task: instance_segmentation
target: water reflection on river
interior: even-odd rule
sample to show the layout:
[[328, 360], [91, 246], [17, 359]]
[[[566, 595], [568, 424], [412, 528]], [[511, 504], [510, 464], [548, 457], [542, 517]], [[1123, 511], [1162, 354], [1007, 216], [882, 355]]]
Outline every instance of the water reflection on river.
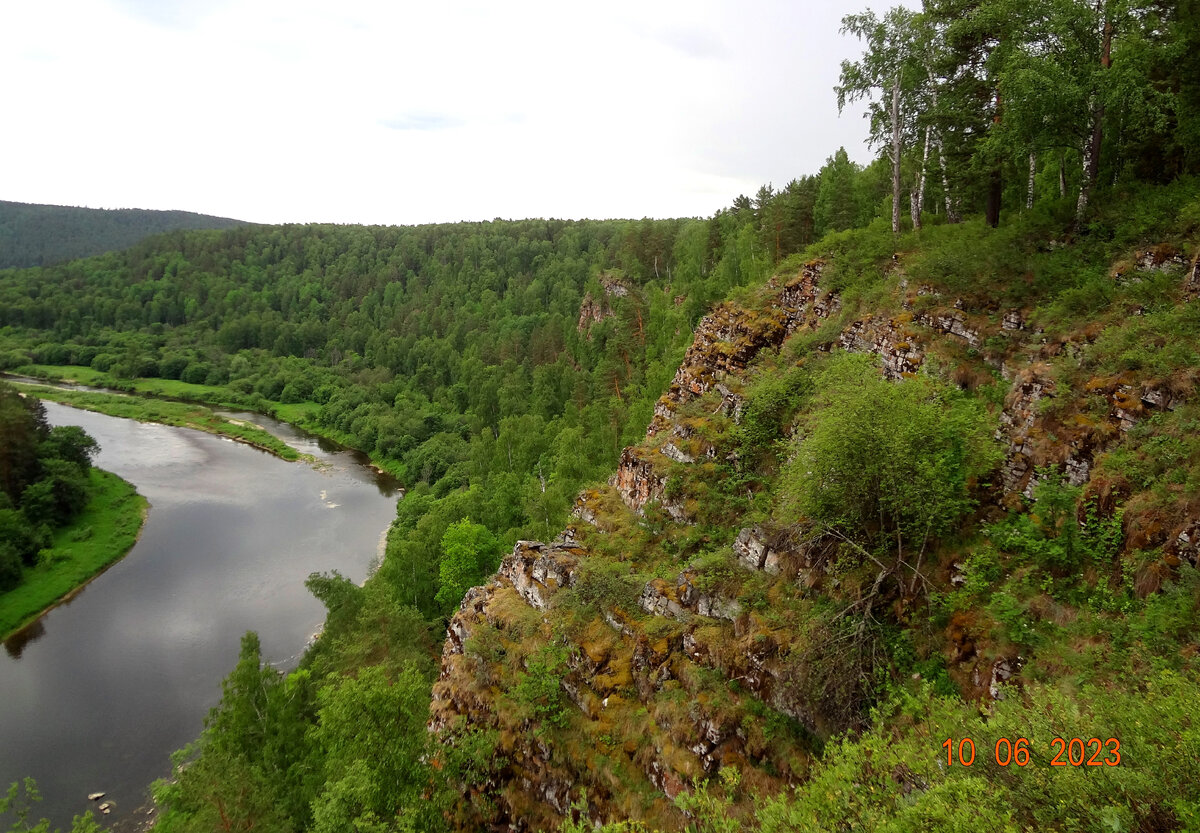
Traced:
[[[260, 633], [264, 658], [281, 667], [290, 666], [323, 619], [324, 609], [302, 586], [310, 572], [336, 569], [360, 582], [381, 549], [382, 537], [395, 512], [397, 484], [362, 465], [362, 461], [276, 423], [267, 426], [297, 448], [318, 458], [320, 464], [287, 463], [248, 446], [198, 432], [113, 418], [46, 402], [51, 424], [79, 424], [102, 445], [97, 464], [133, 482], [152, 505], [141, 539], [128, 556], [22, 634], [8, 640], [0, 657], [0, 788], [26, 775], [35, 777], [44, 799], [34, 812], [66, 828], [72, 815], [94, 807], [85, 794], [105, 790], [118, 809], [106, 822], [125, 819], [146, 801], [146, 785], [169, 772], [168, 754], [196, 737], [209, 708], [219, 700], [220, 682], [236, 661], [241, 636], [249, 629]], [[261, 423], [269, 422], [256, 415], [237, 415]]]

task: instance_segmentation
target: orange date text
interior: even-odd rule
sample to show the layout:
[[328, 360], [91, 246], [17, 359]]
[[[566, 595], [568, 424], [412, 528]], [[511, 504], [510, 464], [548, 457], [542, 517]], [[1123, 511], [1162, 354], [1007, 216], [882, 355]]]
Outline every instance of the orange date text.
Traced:
[[[1120, 742], [1117, 738], [1103, 739], [1063, 738], [1055, 737], [1050, 742], [1047, 757], [1050, 766], [1117, 766], [1121, 763]], [[994, 763], [1002, 767], [1014, 766], [1025, 767], [1032, 762], [1033, 743], [1025, 737], [1013, 738], [1001, 737], [992, 745], [988, 744]], [[976, 759], [976, 743], [971, 737], [958, 738], [948, 738], [941, 744], [946, 753], [946, 765], [972, 766]]]

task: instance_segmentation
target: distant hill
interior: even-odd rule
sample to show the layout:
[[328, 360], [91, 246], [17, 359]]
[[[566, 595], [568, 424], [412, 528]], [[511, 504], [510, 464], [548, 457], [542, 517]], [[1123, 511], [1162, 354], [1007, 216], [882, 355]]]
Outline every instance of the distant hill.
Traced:
[[0, 201], [0, 268], [41, 266], [127, 247], [150, 235], [175, 230], [226, 229], [246, 224], [242, 221], [187, 212], [138, 209], [97, 209]]

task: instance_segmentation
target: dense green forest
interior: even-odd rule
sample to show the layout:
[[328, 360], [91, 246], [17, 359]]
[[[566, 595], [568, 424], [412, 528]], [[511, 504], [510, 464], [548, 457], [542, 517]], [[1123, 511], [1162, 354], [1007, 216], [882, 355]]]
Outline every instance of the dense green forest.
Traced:
[[[267, 410], [363, 450], [408, 484], [379, 572], [361, 588], [337, 575], [311, 576], [308, 586], [329, 608], [324, 634], [292, 674], [266, 667], [251, 633], [201, 738], [179, 754], [173, 779], [158, 784], [162, 830], [384, 831], [500, 828], [735, 830], [1194, 829], [1200, 822], [1196, 547], [1200, 452], [1195, 438], [1200, 226], [1200, 10], [1195, 3], [1052, 0], [929, 0], [923, 9], [846, 17], [865, 53], [842, 67], [840, 99], [867, 98], [878, 161], [860, 168], [839, 149], [818, 173], [741, 197], [709, 219], [604, 221], [535, 220], [408, 227], [293, 226], [171, 233], [117, 252], [48, 268], [0, 272], [0, 368], [60, 377], [84, 366], [110, 384]], [[518, 539], [554, 540], [569, 522], [571, 534], [552, 549], [505, 559], [506, 579], [489, 581]], [[1096, 767], [1073, 766], [1070, 737], [1100, 742]], [[1001, 764], [999, 738], [1030, 752], [1029, 766]], [[1061, 737], [1069, 766], [1052, 766], [1052, 737]], [[978, 764], [963, 764], [964, 737], [977, 744]]]
[[[446, 506], [441, 528], [467, 514], [511, 542], [520, 530], [544, 535], [561, 525], [577, 489], [612, 468], [621, 447], [639, 433], [655, 399], [674, 373], [693, 324], [704, 309], [734, 286], [762, 279], [774, 265], [757, 238], [753, 207], [705, 221], [576, 222], [532, 221], [403, 228], [291, 227], [176, 234], [117, 253], [54, 268], [11, 273], [1, 289], [3, 365], [85, 365], [107, 373], [114, 383], [150, 376], [181, 382], [174, 390], [276, 412], [367, 452], [413, 487], [404, 503], [414, 525], [436, 501]], [[435, 583], [438, 531], [422, 541], [420, 558], [434, 561], [419, 573]], [[411, 599], [433, 616], [436, 585], [410, 588]], [[416, 554], [395, 558], [407, 567]]]
[[242, 225], [241, 221], [181, 211], [161, 211], [141, 209], [100, 209], [20, 203], [0, 200], [0, 268], [41, 266], [127, 247], [150, 235], [181, 229], [224, 229]]
[[409, 596], [429, 616], [449, 609], [435, 605], [439, 538], [445, 526], [467, 514], [511, 543], [519, 533], [546, 535], [561, 526], [577, 489], [611, 469], [621, 448], [637, 435], [680, 360], [692, 326], [705, 309], [735, 286], [762, 280], [778, 261], [824, 228], [801, 220], [783, 248], [774, 252], [775, 231], [763, 219], [778, 197], [763, 193], [761, 203], [746, 200], [708, 220], [593, 222], [540, 220], [397, 228], [306, 226], [174, 234], [119, 252], [48, 269], [13, 272], [0, 283], [0, 365], [36, 373], [64, 365], [87, 365], [117, 387], [152, 377], [176, 383], [167, 392], [270, 411], [361, 449], [413, 487], [404, 503], [406, 524], [426, 518], [418, 548], [394, 536], [393, 547], [410, 550], [394, 563], [427, 562]]
[[40, 552], [49, 544], [53, 529], [67, 524], [83, 509], [89, 498], [89, 476], [93, 457], [99, 449], [96, 441], [77, 426], [49, 426], [41, 403], [35, 398], [22, 396], [10, 385], [0, 382], [0, 592], [11, 590], [21, 582], [24, 569], [35, 565]]

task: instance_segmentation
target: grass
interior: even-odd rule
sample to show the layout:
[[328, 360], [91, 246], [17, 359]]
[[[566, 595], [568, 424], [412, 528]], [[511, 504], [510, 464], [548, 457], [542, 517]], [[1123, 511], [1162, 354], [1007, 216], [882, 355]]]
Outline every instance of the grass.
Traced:
[[223, 387], [189, 383], [176, 380], [153, 378], [140, 378], [127, 381], [128, 386], [136, 393], [169, 398], [201, 402], [227, 407], [245, 407], [244, 403], [231, 391]]
[[112, 473], [93, 468], [90, 472], [91, 497], [83, 511], [71, 524], [55, 531], [52, 545], [45, 553], [38, 566], [26, 570], [22, 584], [0, 596], [0, 633], [5, 637], [74, 591], [127, 553], [138, 538], [149, 504], [129, 483]]
[[15, 383], [16, 387], [40, 398], [113, 416], [194, 429], [223, 436], [252, 445], [289, 461], [299, 460], [302, 454], [262, 428], [222, 417], [202, 405], [116, 394], [59, 389], [45, 386]]
[[275, 406], [275, 417], [284, 422], [301, 427], [313, 433], [320, 433], [313, 430], [314, 423], [313, 418], [321, 406], [315, 402], [302, 402], [300, 403], [282, 403]]
[[168, 379], [153, 378], [119, 379], [108, 373], [82, 366], [33, 364], [16, 368], [13, 372], [44, 380], [99, 387], [157, 397], [180, 400], [234, 409], [247, 409], [253, 407], [245, 397], [225, 387], [190, 383]]
[[37, 378], [91, 386], [110, 386], [113, 378], [107, 374], [89, 367], [68, 365], [29, 365], [18, 368], [13, 371], [25, 375]]

